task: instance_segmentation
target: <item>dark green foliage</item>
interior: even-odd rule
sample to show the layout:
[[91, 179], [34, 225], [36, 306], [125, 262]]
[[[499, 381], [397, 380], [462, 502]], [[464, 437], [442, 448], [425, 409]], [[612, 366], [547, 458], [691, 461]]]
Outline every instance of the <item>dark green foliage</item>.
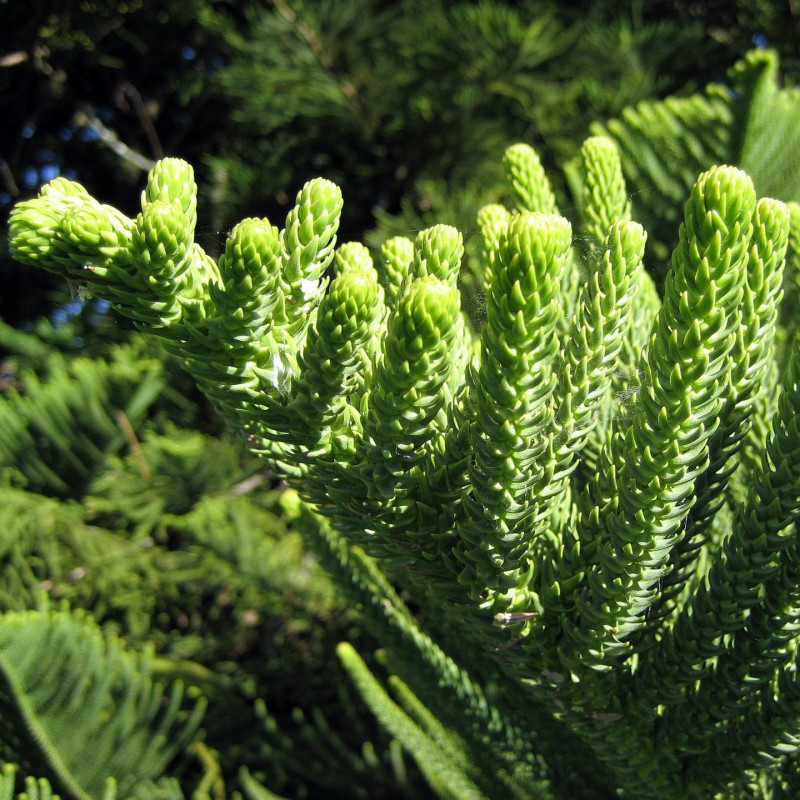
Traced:
[[194, 711], [182, 712], [184, 689], [176, 681], [168, 693], [151, 680], [148, 659], [135, 659], [113, 640], [106, 641], [88, 618], [76, 614], [31, 611], [5, 613], [0, 620], [0, 668], [2, 679], [3, 756], [34, 752], [69, 795], [86, 800], [103, 796], [107, 779], [114, 778], [124, 796], [137, 782], [159, 776], [176, 752], [180, 751], [193, 737], [202, 717], [205, 703], [194, 703]]
[[[637, 14], [606, 14], [594, 7], [586, 14], [556, 3], [453, 2], [408, 0], [391, 5], [353, 0], [347, 3], [280, 3], [250, 10], [248, 30], [226, 34], [234, 55], [219, 79], [237, 129], [231, 143], [206, 159], [214, 176], [225, 176], [214, 197], [232, 218], [263, 207], [272, 217], [288, 199], [284, 192], [321, 173], [341, 186], [348, 203], [342, 220], [344, 237], [359, 237], [378, 213], [381, 231], [378, 242], [395, 233], [406, 235], [440, 221], [471, 229], [477, 208], [503, 189], [496, 154], [520, 139], [544, 146], [548, 167], [574, 154], [590, 120], [616, 115], [629, 104], [682, 87], [696, 67], [695, 50], [702, 49], [719, 65], [723, 50], [705, 39], [699, 21], [646, 20]], [[403, 209], [398, 221], [387, 217]]]
[[[273, 484], [255, 459], [247, 458], [242, 440], [214, 437], [177, 425], [199, 417], [192, 398], [173, 391], [183, 383], [160, 347], [146, 347], [138, 336], [127, 346], [111, 346], [106, 360], [57, 354], [30, 336], [9, 333], [4, 340], [15, 349], [14, 390], [0, 397], [0, 405], [12, 422], [22, 414], [30, 423], [4, 429], [10, 446], [2, 461], [9, 484], [0, 489], [0, 607], [3, 611], [36, 609], [46, 597], [89, 610], [108, 632], [117, 631], [136, 647], [158, 648], [160, 657], [149, 660], [151, 673], [158, 682], [184, 681], [214, 700], [220, 708], [206, 723], [206, 739], [227, 745], [222, 769], [231, 776], [243, 762], [292, 794], [304, 786], [330, 792], [342, 775], [323, 765], [309, 773], [305, 758], [292, 754], [285, 734], [278, 734], [268, 749], [261, 745], [265, 732], [252, 698], [265, 695], [273, 712], [270, 725], [291, 728], [317, 749], [335, 745], [358, 766], [368, 786], [384, 768], [386, 792], [403, 783], [413, 788], [419, 780], [412, 764], [403, 767], [396, 744], [391, 759], [380, 734], [358, 720], [354, 702], [337, 696], [333, 687], [314, 670], [320, 661], [334, 658], [332, 632], [350, 624], [337, 593], [309, 558], [296, 533], [288, 533], [276, 517]], [[16, 733], [26, 726], [8, 707], [3, 715], [9, 723], [0, 739], [12, 757], [24, 756], [28, 765], [39, 764], [36, 773], [56, 778], [52, 763]], [[74, 480], [53, 483], [48, 465], [61, 450], [83, 454]], [[183, 790], [166, 783], [149, 784], [143, 771], [134, 788], [137, 797], [183, 798]], [[346, 708], [362, 740], [325, 726], [321, 708], [334, 719]], [[304, 706], [313, 719], [305, 722], [293, 712], [294, 703]], [[199, 780], [190, 758], [183, 756], [183, 770]], [[36, 429], [60, 432], [60, 437], [29, 436]], [[77, 629], [73, 645], [80, 648], [83, 634]], [[350, 778], [342, 796], [354, 796]], [[359, 754], [363, 741], [373, 743]]]
[[[405, 764], [401, 743], [440, 797], [793, 796], [796, 209], [754, 195], [793, 196], [795, 174], [772, 156], [793, 145], [794, 93], [777, 89], [772, 54], [753, 55], [704, 95], [623, 111], [624, 105], [667, 88], [684, 55], [708, 60], [711, 48], [695, 54], [699, 25], [650, 24], [655, 10], [634, 5], [630, 19], [614, 19], [601, 5], [574, 10], [495, 3], [196, 5], [185, 9], [210, 32], [216, 28], [231, 65], [220, 72], [219, 95], [234, 97], [236, 114], [215, 113], [218, 131], [203, 139], [204, 199], [212, 201], [197, 239], [207, 250], [225, 250], [218, 264], [193, 246], [196, 219], [191, 169], [166, 160], [150, 176], [141, 214], [131, 221], [63, 180], [48, 187], [38, 226], [13, 231], [17, 252], [110, 300], [163, 345], [101, 348], [102, 359], [72, 359], [68, 351], [84, 329], [38, 322], [37, 331], [67, 354], [55, 357], [35, 339], [4, 328], [1, 340], [16, 355], [4, 370], [0, 602], [5, 610], [35, 608], [44, 594], [88, 611], [138, 649], [155, 645], [158, 684], [187, 683], [217, 708], [198, 738], [171, 768], [180, 778], [153, 782], [138, 774], [131, 795], [177, 800], [193, 790], [196, 797], [424, 796], [414, 764]], [[621, 115], [598, 131], [636, 141], [637, 125], [657, 144], [651, 152], [640, 142], [622, 164], [646, 184], [626, 186], [610, 139], [589, 139], [570, 175], [574, 197], [550, 184], [536, 152], [527, 144], [506, 150], [507, 188], [497, 154], [518, 137], [549, 149], [540, 149], [545, 166], [573, 154], [588, 117]], [[353, 242], [335, 249], [342, 192], [328, 180], [306, 183], [282, 228], [248, 218], [224, 240], [220, 219], [286, 203], [283, 190], [322, 170], [345, 186], [344, 230], [363, 230], [373, 210], [382, 218], [373, 253]], [[323, 630], [359, 638], [362, 624], [386, 647], [369, 666], [347, 646], [338, 649], [373, 712], [397, 738], [387, 743], [345, 691], [332, 689], [345, 675]], [[326, 518], [299, 504], [293, 491], [281, 495], [282, 506], [363, 619], [347, 613], [341, 596], [277, 518], [276, 479], [246, 452], [245, 442]], [[54, 762], [17, 737], [24, 725], [12, 709], [0, 740], [26, 769], [60, 787]], [[679, 241], [663, 304], [642, 267], [645, 234], [633, 215], [651, 225], [652, 252], [663, 255]], [[218, 431], [173, 369], [178, 358], [242, 440]], [[54, 16], [54, 50], [93, 46], [67, 23], [81, 15]], [[181, 103], [192, 105], [203, 91], [197, 70], [181, 85]], [[756, 182], [727, 169], [696, 175], [717, 161], [744, 164]], [[50, 797], [48, 782], [28, 783], [30, 796]], [[228, 116], [246, 135], [228, 147]], [[782, 281], [790, 294], [775, 329]], [[386, 670], [397, 704], [375, 679]], [[94, 3], [99, 20], [122, 9]], [[772, 18], [757, 2], [740, 13]]]
[[[470, 765], [469, 759], [454, 734], [445, 730], [434, 718], [424, 714], [425, 721], [431, 729], [426, 730], [391, 700], [352, 647], [344, 643], [339, 646], [338, 653], [351, 675], [356, 686], [367, 704], [371, 707], [381, 723], [399, 739], [415, 758], [427, 780], [438, 796], [449, 799], [481, 800], [485, 797], [469, 777]], [[411, 694], [409, 700], [417, 701]]]
[[647, 101], [625, 111], [621, 118], [593, 126], [595, 133], [612, 137], [619, 148], [636, 215], [650, 233], [654, 259], [664, 259], [676, 242], [675, 235], [680, 218], [680, 201], [700, 170], [714, 163], [737, 164], [751, 176], [758, 194], [786, 201], [800, 201], [800, 171], [792, 154], [800, 144], [800, 94], [795, 88], [781, 88], [778, 83], [778, 58], [774, 51], [753, 51], [729, 71], [727, 83], [711, 84], [704, 93], [658, 101]]
[[[152, 0], [94, 0], [88, 3], [50, 2], [28, 10], [13, 2], [0, 5], [0, 22], [9, 34], [0, 81], [0, 98], [8, 123], [0, 134], [0, 148], [9, 166], [0, 172], [0, 207], [29, 194], [54, 173], [75, 177], [107, 201], [130, 213], [133, 190], [143, 172], [164, 154], [182, 156], [197, 166], [202, 194], [199, 242], [216, 256], [233, 221], [245, 214], [281, 215], [300, 184], [320, 173], [340, 184], [348, 203], [342, 225], [345, 238], [361, 238], [378, 213], [382, 230], [376, 241], [445, 221], [469, 233], [478, 208], [504, 190], [497, 154], [515, 140], [536, 144], [552, 176], [560, 163], [574, 155], [590, 121], [617, 116], [627, 105], [712, 81], [751, 46], [753, 33], [764, 32], [786, 57], [792, 57], [791, 14], [750, 3], [715, 23], [720, 7], [698, 13], [680, 4], [652, 2], [631, 5], [481, 2], [326, 3], [210, 2], [199, 0], [168, 6]], [[0, 315], [14, 324], [37, 318], [46, 292], [53, 308], [64, 300], [34, 276], [20, 274], [5, 256], [0, 269]], [[736, 27], [729, 40], [719, 35], [719, 24]]]
[[[17, 257], [90, 285], [181, 357], [218, 408], [272, 468], [285, 470], [303, 499], [331, 521], [331, 526], [288, 494], [283, 503], [341, 585], [391, 643], [387, 658], [406, 712], [391, 701], [354, 651], [340, 647], [341, 660], [377, 716], [411, 753], [435, 792], [445, 797], [493, 797], [500, 787], [518, 796], [573, 791], [575, 786], [661, 798], [680, 784], [680, 797], [734, 789], [768, 763], [783, 765], [794, 693], [795, 558], [798, 344], [792, 341], [780, 387], [765, 382], [777, 379], [778, 307], [793, 215], [778, 200], [758, 198], [751, 178], [732, 166], [713, 166], [691, 185], [662, 300], [641, 270], [645, 232], [631, 220], [619, 159], [610, 139], [591, 139], [582, 148], [579, 204], [586, 224], [589, 280], [581, 280], [570, 224], [559, 214], [536, 152], [520, 145], [506, 151], [506, 166], [517, 213], [491, 206], [480, 215], [487, 323], [476, 334], [461, 313], [456, 285], [463, 251], [460, 232], [443, 224], [387, 245], [383, 285], [367, 251], [351, 244], [334, 253], [342, 194], [324, 178], [305, 184], [281, 231], [264, 221], [257, 226], [269, 245], [261, 249], [250, 225], [236, 228], [219, 266], [192, 242], [196, 203], [189, 165], [166, 159], [152, 171], [135, 221], [97, 203], [78, 186], [58, 180], [12, 217], [12, 241]], [[200, 544], [236, 564], [253, 538], [209, 539], [204, 501], [183, 533], [200, 523]], [[167, 475], [171, 461], [191, 462], [196, 437], [173, 437], [170, 445], [145, 442], [141, 450]], [[268, 301], [241, 304], [225, 323], [223, 293], [241, 293], [263, 269], [272, 291]], [[559, 746], [571, 736], [583, 741], [596, 761], [573, 762]], [[703, 741], [711, 743], [719, 769], [707, 774], [696, 763]], [[415, 600], [425, 629], [394, 588], [388, 575]], [[420, 704], [420, 699], [460, 732], [455, 739]], [[746, 492], [727, 480], [739, 468]], [[207, 483], [195, 468], [198, 498]], [[761, 443], [748, 434], [769, 429]], [[443, 698], [458, 697], [457, 712]], [[772, 412], [765, 400], [777, 391]]]
[[[20, 776], [17, 765], [8, 763], [0, 763], [0, 796], [5, 800], [26, 797], [26, 800], [57, 800], [60, 796], [53, 791], [48, 780], [41, 778], [37, 779], [29, 775]], [[24, 787], [24, 796], [21, 792]]]
[[44, 382], [31, 370], [19, 370], [14, 378], [23, 389], [24, 395], [12, 390], [5, 393], [0, 402], [0, 460], [10, 472], [7, 477], [12, 483], [32, 490], [65, 497], [81, 493], [92, 476], [92, 471], [106, 454], [120, 449], [125, 444], [124, 425], [138, 426], [159, 393], [164, 389], [163, 370], [156, 359], [125, 345], [111, 355], [110, 360], [76, 359], [68, 363], [61, 355], [53, 354], [44, 370]]

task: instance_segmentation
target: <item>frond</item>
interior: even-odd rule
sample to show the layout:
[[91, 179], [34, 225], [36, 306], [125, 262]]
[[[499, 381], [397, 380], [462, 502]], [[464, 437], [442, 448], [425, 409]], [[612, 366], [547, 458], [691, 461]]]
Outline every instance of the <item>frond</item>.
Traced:
[[136, 636], [149, 626], [157, 596], [156, 588], [174, 587], [193, 563], [191, 556], [178, 552], [170, 553], [148, 542], [143, 544], [87, 522], [82, 507], [37, 494], [15, 489], [0, 489], [0, 610], [20, 610], [36, 608], [44, 595], [55, 601], [67, 601], [74, 607], [90, 609], [97, 620], [124, 619], [129, 635]]
[[[712, 795], [739, 781], [743, 794], [771, 790], [763, 767], [796, 752], [798, 585], [800, 339], [778, 325], [781, 288], [797, 291], [797, 207], [768, 198], [745, 172], [724, 162], [750, 159], [771, 136], [762, 125], [774, 98], [774, 56], [756, 54], [730, 73], [734, 88], [715, 86], [693, 97], [639, 105], [586, 143], [574, 174], [581, 224], [560, 216], [540, 159], [528, 144], [505, 151], [513, 213], [495, 204], [482, 207], [473, 291], [485, 291], [485, 322], [474, 336], [456, 289], [467, 251], [460, 228], [439, 224], [385, 244], [377, 269], [365, 249], [352, 243], [335, 250], [342, 194], [327, 180], [304, 185], [281, 230], [263, 220], [240, 225], [217, 265], [194, 242], [194, 186], [189, 165], [169, 158], [151, 172], [139, 216], [130, 221], [93, 200], [77, 185], [58, 180], [11, 214], [11, 247], [20, 260], [87, 282], [179, 357], [230, 425], [294, 488], [281, 498], [293, 525], [308, 538], [320, 561], [386, 644], [386, 662], [406, 711], [393, 702], [356, 653], [344, 644], [339, 655], [376, 715], [409, 751], [442, 797], [475, 797], [539, 791], [543, 762], [565, 786], [621, 792], [647, 800]], [[218, 498], [179, 509], [173, 518], [193, 543], [260, 581], [264, 571], [242, 561], [271, 555], [241, 528], [254, 509]], [[661, 298], [646, 272], [645, 231], [630, 215], [651, 224], [663, 251], [675, 244]], [[151, 458], [188, 464], [199, 440], [170, 443], [152, 438]], [[793, 94], [775, 106], [790, 122], [777, 128], [779, 141], [793, 143]], [[460, 19], [503, 41], [503, 16]], [[579, 762], [565, 753], [577, 741], [585, 747]], [[699, 754], [708, 752], [721, 769], [708, 769]]]
[[0, 394], [0, 468], [10, 476], [12, 482], [34, 491], [67, 496], [78, 494], [109, 454], [119, 450], [126, 442], [125, 425], [136, 426], [144, 419], [149, 407], [166, 386], [164, 366], [154, 353], [143, 352], [141, 343], [115, 347], [109, 359], [78, 358], [68, 361], [57, 354], [50, 355], [43, 378], [31, 369], [21, 370], [17, 377], [18, 389]]
[[352, 647], [343, 643], [339, 645], [337, 652], [364, 700], [381, 722], [411, 753], [433, 789], [439, 796], [448, 800], [485, 800], [485, 796], [468, 776], [463, 753], [454, 753], [450, 742], [450, 752], [441, 748], [441, 743], [432, 738], [392, 701]]
[[611, 137], [619, 148], [636, 216], [650, 233], [654, 257], [664, 259], [676, 242], [675, 236], [680, 220], [680, 205], [697, 174], [714, 164], [726, 163], [739, 166], [752, 177], [758, 195], [786, 201], [800, 199], [800, 175], [791, 156], [800, 144], [800, 91], [778, 87], [778, 57], [771, 51], [753, 51], [730, 70], [727, 85], [713, 83], [703, 92], [688, 97], [644, 102], [625, 110], [621, 117], [592, 127], [597, 134]]
[[228, 579], [244, 586], [258, 586], [260, 590], [274, 593], [274, 604], [288, 604], [291, 598], [302, 605], [306, 613], [335, 610], [341, 606], [341, 597], [325, 572], [307, 556], [303, 542], [297, 533], [286, 529], [286, 523], [260, 499], [242, 495], [224, 494], [204, 497], [189, 513], [169, 519], [170, 529], [184, 535], [202, 558], [212, 557], [215, 564], [227, 566]]
[[242, 768], [239, 774], [239, 778], [242, 784], [246, 797], [250, 800], [288, 800], [271, 791], [265, 787], [255, 779], [248, 769]]
[[[60, 800], [60, 796], [54, 792], [50, 783], [46, 778], [37, 778], [30, 775], [20, 774], [20, 767], [16, 764], [0, 762], [0, 799], [5, 800], [42, 800]], [[113, 800], [112, 796], [103, 800]]]
[[213, 437], [193, 429], [186, 429], [165, 421], [158, 426], [145, 428], [140, 441], [123, 456], [109, 455], [102, 468], [87, 487], [83, 502], [92, 520], [99, 524], [106, 522], [115, 527], [129, 527], [137, 541], [151, 535], [164, 525], [164, 514], [179, 516], [189, 513], [197, 502], [207, 495], [227, 492], [248, 481], [263, 482], [257, 474], [260, 464], [252, 458], [246, 459], [245, 449], [240, 442], [229, 437]]
[[0, 745], [6, 754], [25, 753], [73, 797], [83, 800], [105, 797], [108, 778], [115, 778], [121, 795], [126, 796], [139, 782], [160, 776], [171, 760], [194, 738], [206, 705], [201, 699], [186, 704], [183, 687], [177, 682], [167, 689], [150, 678], [149, 657], [127, 653], [118, 641], [104, 638], [95, 624], [80, 612], [56, 611], [7, 612], [0, 619], [0, 701], [3, 707]]

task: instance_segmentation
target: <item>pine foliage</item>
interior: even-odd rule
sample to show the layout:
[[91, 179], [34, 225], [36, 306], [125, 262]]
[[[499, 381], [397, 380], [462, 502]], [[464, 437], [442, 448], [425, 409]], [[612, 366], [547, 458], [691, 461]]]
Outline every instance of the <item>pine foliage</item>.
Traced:
[[432, 736], [391, 700], [352, 647], [344, 643], [339, 646], [339, 655], [350, 673], [361, 695], [385, 727], [392, 732], [414, 757], [437, 795], [448, 800], [485, 800], [485, 796], [469, 777], [469, 765], [465, 753], [458, 748], [452, 735], [448, 735], [443, 729], [437, 727], [438, 736]]
[[[23, 796], [29, 800], [58, 800], [61, 796], [54, 793], [48, 780], [44, 778], [37, 778], [27, 775], [19, 776], [19, 768], [16, 764], [6, 763], [0, 763], [0, 796], [5, 800], [22, 800]], [[24, 791], [17, 791], [18, 787], [24, 787]]]
[[120, 419], [135, 427], [142, 421], [154, 400], [164, 388], [163, 370], [155, 355], [148, 355], [133, 344], [118, 346], [107, 360], [80, 358], [69, 360], [59, 353], [51, 353], [44, 369], [19, 369], [15, 380], [24, 386], [24, 394], [14, 388], [0, 395], [0, 460], [12, 483], [39, 492], [66, 497], [80, 491], [91, 479], [93, 470], [105, 455], [120, 449], [126, 443]]
[[[55, 349], [46, 341], [68, 342], [72, 334], [36, 324], [42, 340], [30, 333], [3, 331], [3, 342], [12, 352], [8, 368], [12, 384], [0, 399], [9, 419], [24, 413], [23, 423], [6, 432], [11, 443], [1, 462], [7, 485], [0, 487], [0, 612], [32, 612], [48, 600], [70, 603], [73, 615], [90, 613], [108, 636], [124, 635], [131, 648], [158, 649], [159, 658], [146, 657], [155, 689], [183, 680], [196, 700], [199, 692], [238, 711], [236, 722], [216, 713], [203, 735], [214, 741], [264, 738], [258, 712], [252, 708], [253, 682], [270, 687], [269, 699], [280, 698], [303, 670], [313, 679], [309, 663], [324, 658], [324, 628], [336, 629], [345, 613], [339, 595], [308, 556], [297, 533], [287, 533], [276, 516], [270, 479], [237, 439], [209, 435], [177, 425], [197, 417], [196, 401], [182, 392], [186, 382], [175, 371], [175, 361], [136, 334], [127, 345], [105, 347], [102, 357], [77, 356], [67, 347]], [[67, 796], [72, 796], [32, 738], [15, 734], [26, 727], [10, 701], [3, 713], [9, 724], [1, 740], [5, 756], [35, 769]], [[358, 730], [374, 747], [365, 761], [349, 736], [336, 745], [374, 778], [366, 764], [386, 764], [386, 786], [418, 782], [412, 764], [394, 774], [384, 738], [363, 726]], [[271, 764], [289, 787], [314, 785], [314, 778], [281, 746], [268, 759], [259, 750], [247, 752], [250, 765]], [[182, 800], [184, 794], [174, 778], [152, 781], [132, 767], [125, 794], [147, 800]], [[59, 446], [83, 456], [78, 474], [57, 482], [41, 467], [59, 459]], [[176, 745], [166, 750], [184, 770], [199, 743], [174, 737]], [[93, 647], [94, 626], [75, 624], [72, 629], [75, 650]], [[327, 690], [319, 687], [292, 692], [297, 703], [312, 704]], [[337, 736], [329, 730], [318, 735], [316, 746], [329, 747]], [[26, 644], [23, 625], [13, 635], [21, 652]], [[280, 707], [278, 717], [283, 727], [293, 711]], [[82, 753], [89, 762], [95, 746], [88, 740]], [[296, 725], [301, 735], [314, 728], [308, 720]], [[64, 434], [56, 443], [43, 431], [57, 431]], [[238, 652], [241, 664], [232, 670], [232, 652]], [[275, 656], [263, 659], [264, 648], [274, 648]], [[106, 786], [109, 799], [120, 786]], [[239, 763], [224, 765], [235, 775]], [[164, 772], [164, 758], [152, 777]], [[141, 737], [148, 733], [141, 720]]]
[[149, 659], [126, 653], [119, 642], [106, 640], [88, 617], [56, 611], [7, 612], [0, 619], [0, 668], [2, 672], [2, 749], [18, 753], [33, 753], [71, 796], [84, 799], [105, 797], [107, 780], [114, 779], [123, 797], [138, 782], [159, 776], [172, 757], [190, 741], [202, 719], [205, 702], [184, 703], [185, 690], [178, 681], [167, 691], [150, 677]]
[[796, 88], [779, 86], [779, 56], [772, 50], [753, 50], [730, 69], [725, 82], [712, 84], [703, 92], [684, 97], [671, 97], [664, 100], [646, 101], [625, 109], [621, 116], [593, 126], [595, 134], [612, 138], [618, 146], [636, 213], [650, 234], [656, 258], [665, 258], [676, 242], [675, 235], [680, 220], [680, 203], [699, 172], [714, 163], [735, 164], [750, 175], [759, 196], [773, 197], [785, 201], [800, 201], [800, 172], [792, 155], [800, 144], [800, 94]]
[[[243, 434], [254, 453], [292, 485], [283, 504], [327, 567], [384, 637], [393, 701], [359, 654], [344, 644], [338, 654], [370, 708], [409, 752], [440, 797], [589, 796], [779, 798], [797, 783], [797, 556], [800, 338], [780, 325], [781, 287], [797, 285], [797, 206], [764, 195], [747, 173], [700, 149], [673, 175], [660, 176], [653, 159], [654, 203], [683, 206], [662, 295], [645, 272], [645, 231], [623, 177], [625, 161], [610, 137], [593, 137], [583, 145], [575, 183], [580, 221], [563, 218], [537, 152], [529, 145], [513, 145], [504, 156], [512, 207], [489, 205], [477, 217], [482, 239], [476, 283], [485, 293], [486, 322], [476, 330], [462, 309], [459, 281], [465, 245], [458, 229], [441, 224], [387, 242], [376, 257], [360, 244], [337, 242], [343, 195], [329, 179], [312, 179], [299, 191], [282, 227], [254, 217], [235, 226], [218, 262], [195, 243], [196, 190], [188, 163], [165, 158], [152, 169], [135, 219], [101, 204], [79, 185], [59, 178], [12, 214], [10, 240], [15, 258], [63, 276], [105, 299], [175, 354], [228, 424]], [[671, 108], [685, 123], [702, 118], [710, 147], [766, 133], [730, 125], [736, 99], [716, 90]], [[679, 128], [672, 140], [680, 153], [697, 141]], [[215, 543], [202, 533], [220, 557], [237, 560], [224, 540]], [[246, 782], [254, 796], [269, 796], [256, 778]]]

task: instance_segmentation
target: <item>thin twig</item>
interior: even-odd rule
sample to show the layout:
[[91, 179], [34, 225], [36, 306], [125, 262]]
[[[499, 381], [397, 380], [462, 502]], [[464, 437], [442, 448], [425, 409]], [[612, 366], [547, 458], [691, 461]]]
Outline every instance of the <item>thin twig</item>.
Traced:
[[115, 91], [115, 102], [122, 110], [127, 110], [127, 101], [126, 97], [130, 97], [135, 112], [142, 128], [149, 142], [153, 156], [157, 159], [164, 158], [164, 151], [152, 120], [138, 90], [130, 81], [124, 80], [119, 82]]
[[80, 111], [74, 115], [74, 122], [79, 127], [89, 127], [97, 133], [100, 141], [123, 160], [144, 171], [150, 171], [155, 165], [155, 161], [131, 149], [119, 139], [115, 132], [105, 126], [96, 115], [90, 112]]
[[127, 442], [131, 452], [135, 457], [139, 467], [139, 471], [143, 479], [148, 483], [152, 482], [153, 476], [145, 457], [139, 440], [130, 421], [124, 411], [119, 410], [114, 414], [118, 424]]

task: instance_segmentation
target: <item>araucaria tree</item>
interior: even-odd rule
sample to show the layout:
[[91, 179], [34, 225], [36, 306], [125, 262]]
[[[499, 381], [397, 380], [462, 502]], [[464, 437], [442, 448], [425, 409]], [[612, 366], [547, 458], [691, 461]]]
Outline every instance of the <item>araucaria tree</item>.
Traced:
[[[580, 236], [560, 213], [535, 151], [522, 144], [504, 154], [514, 207], [486, 206], [477, 217], [483, 251], [470, 269], [485, 295], [485, 317], [471, 321], [462, 310], [459, 285], [464, 249], [459, 231], [443, 224], [385, 243], [379, 253], [335, 240], [343, 197], [336, 186], [321, 178], [304, 185], [281, 230], [265, 219], [247, 219], [235, 226], [217, 263], [194, 242], [195, 186], [189, 164], [166, 158], [152, 170], [135, 220], [101, 204], [75, 183], [58, 178], [13, 212], [9, 239], [15, 258], [64, 276], [82, 291], [100, 296], [173, 349], [226, 420], [290, 483], [284, 504], [325, 563], [363, 606], [387, 646], [385, 662], [398, 706], [348, 645], [339, 654], [376, 715], [411, 752], [431, 784], [444, 797], [576, 797], [685, 798], [794, 796], [800, 712], [797, 615], [800, 608], [800, 431], [800, 342], [777, 325], [783, 288], [800, 280], [800, 208], [758, 196], [745, 172], [719, 165], [700, 174], [689, 193], [668, 277], [660, 293], [643, 267], [646, 233], [632, 218], [617, 152], [612, 141], [597, 136], [585, 142], [581, 157]], [[400, 597], [413, 598], [413, 615]]]

